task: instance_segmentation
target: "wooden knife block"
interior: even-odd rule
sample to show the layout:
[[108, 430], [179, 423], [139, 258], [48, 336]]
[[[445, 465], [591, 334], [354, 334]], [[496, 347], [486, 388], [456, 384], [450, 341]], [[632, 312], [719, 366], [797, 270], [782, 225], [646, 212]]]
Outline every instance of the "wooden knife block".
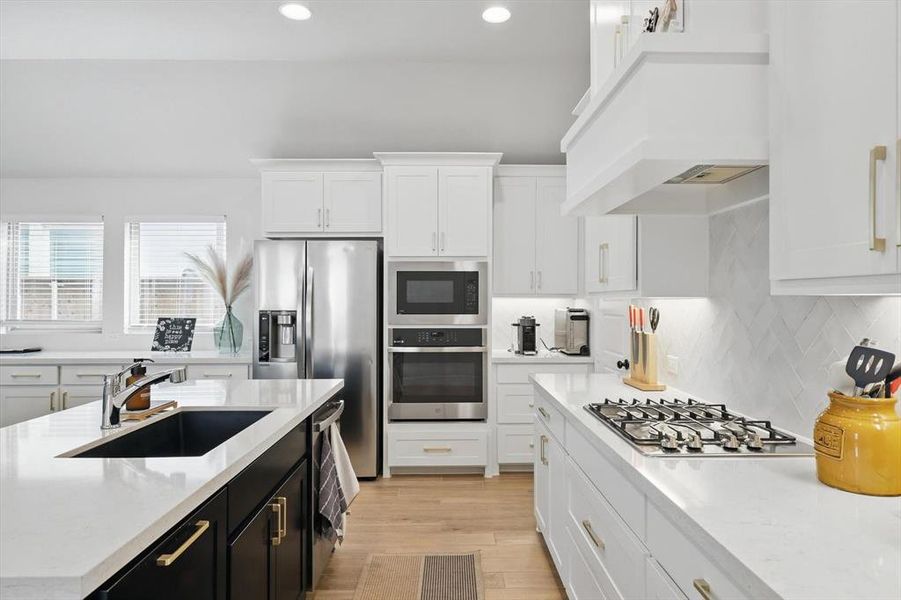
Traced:
[[656, 339], [656, 334], [636, 331], [632, 331], [630, 338], [631, 345], [630, 376], [622, 379], [624, 383], [630, 386], [643, 391], [664, 391], [666, 386], [658, 383], [658, 353]]

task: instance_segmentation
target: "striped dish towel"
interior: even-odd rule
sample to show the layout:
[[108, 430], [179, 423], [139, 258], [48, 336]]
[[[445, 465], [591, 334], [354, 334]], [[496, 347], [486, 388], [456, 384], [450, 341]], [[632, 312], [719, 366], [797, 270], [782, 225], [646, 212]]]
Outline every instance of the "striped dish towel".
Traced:
[[322, 443], [320, 452], [319, 471], [319, 505], [317, 509], [322, 518], [321, 534], [333, 542], [340, 537], [339, 532], [343, 531], [344, 525], [344, 514], [347, 509], [347, 503], [339, 482], [337, 470], [328, 432], [321, 436]]

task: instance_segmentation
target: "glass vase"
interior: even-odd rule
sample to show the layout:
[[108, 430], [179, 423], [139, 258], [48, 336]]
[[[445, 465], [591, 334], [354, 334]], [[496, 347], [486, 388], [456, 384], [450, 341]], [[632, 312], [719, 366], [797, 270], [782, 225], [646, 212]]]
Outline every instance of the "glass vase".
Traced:
[[243, 324], [234, 315], [231, 306], [226, 306], [226, 312], [221, 322], [214, 327], [214, 337], [216, 346], [220, 354], [236, 354], [240, 351], [243, 340]]

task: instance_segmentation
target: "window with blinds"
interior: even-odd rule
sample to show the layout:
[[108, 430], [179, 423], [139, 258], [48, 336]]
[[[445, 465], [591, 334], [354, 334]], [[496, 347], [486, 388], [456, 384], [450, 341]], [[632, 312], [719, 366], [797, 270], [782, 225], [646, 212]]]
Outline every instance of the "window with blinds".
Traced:
[[82, 222], [48, 222], [8, 220], [0, 223], [0, 319], [7, 328], [73, 327], [100, 330], [102, 317], [103, 275], [103, 225], [102, 216], [93, 220]]
[[226, 249], [226, 224], [224, 218], [217, 220], [209, 218], [203, 221], [173, 221], [167, 222], [151, 221], [131, 222], [126, 224], [126, 328], [130, 330], [154, 327], [159, 317], [192, 317], [197, 319], [196, 328], [209, 329], [224, 316], [224, 306], [221, 299], [196, 273], [185, 256], [186, 252], [206, 257], [207, 247], [212, 246], [224, 257]]

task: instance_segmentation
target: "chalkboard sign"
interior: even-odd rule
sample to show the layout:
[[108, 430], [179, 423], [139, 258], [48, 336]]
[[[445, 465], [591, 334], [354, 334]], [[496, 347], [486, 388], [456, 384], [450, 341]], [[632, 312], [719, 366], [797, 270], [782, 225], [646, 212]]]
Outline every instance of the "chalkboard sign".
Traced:
[[191, 350], [194, 334], [196, 318], [169, 318], [159, 318], [154, 335], [151, 350], [156, 351], [188, 352]]

